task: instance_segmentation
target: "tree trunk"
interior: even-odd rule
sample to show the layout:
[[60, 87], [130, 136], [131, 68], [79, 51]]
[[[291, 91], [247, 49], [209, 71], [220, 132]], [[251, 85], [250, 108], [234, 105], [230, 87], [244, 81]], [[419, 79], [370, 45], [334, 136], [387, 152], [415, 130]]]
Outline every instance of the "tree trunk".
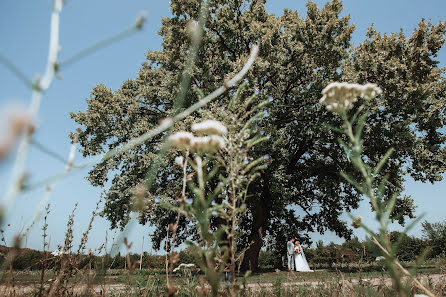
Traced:
[[249, 270], [254, 271], [258, 269], [258, 260], [260, 251], [263, 244], [263, 238], [264, 232], [268, 225], [270, 216], [270, 210], [272, 206], [270, 193], [269, 188], [269, 178], [264, 174], [262, 174], [263, 183], [262, 196], [259, 202], [255, 206], [253, 213], [253, 222], [249, 238], [250, 247], [246, 250], [241, 267], [241, 270], [245, 271]]

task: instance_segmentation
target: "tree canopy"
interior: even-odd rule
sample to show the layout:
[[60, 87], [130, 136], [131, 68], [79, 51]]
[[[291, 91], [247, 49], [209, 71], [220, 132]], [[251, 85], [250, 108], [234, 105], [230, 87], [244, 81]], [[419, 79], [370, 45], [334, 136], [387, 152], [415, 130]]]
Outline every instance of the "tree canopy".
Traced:
[[[347, 16], [341, 18], [342, 2], [334, 0], [319, 9], [314, 2], [308, 2], [306, 16], [300, 16], [298, 12], [286, 9], [281, 17], [266, 12], [263, 0], [210, 0], [208, 17], [198, 57], [191, 72], [192, 82], [207, 94], [221, 85], [226, 77], [240, 70], [254, 43], [260, 46], [260, 54], [248, 76], [252, 92], [258, 90], [260, 96], [274, 98], [267, 116], [259, 124], [259, 130], [270, 137], [270, 141], [256, 149], [257, 154], [270, 154], [271, 163], [249, 190], [248, 211], [241, 227], [246, 233], [239, 246], [250, 246], [245, 255], [245, 267], [256, 268], [259, 251], [264, 244], [278, 250], [283, 250], [287, 237], [295, 236], [305, 243], [311, 242], [307, 232], [335, 231], [338, 236], [349, 238], [351, 231], [345, 222], [340, 219], [342, 213], [357, 208], [362, 197], [338, 174], [341, 170], [355, 176], [352, 166], [337, 142], [337, 136], [324, 123], [337, 127], [342, 121], [324, 109], [318, 102], [323, 88], [330, 82], [339, 81], [376, 83], [383, 91], [382, 95], [367, 104], [370, 114], [364, 134], [366, 161], [375, 165], [390, 146], [396, 149], [381, 172], [389, 176], [386, 196], [399, 195], [393, 217], [403, 223], [406, 216], [412, 217], [415, 206], [410, 196], [400, 196], [407, 173], [416, 180], [435, 182], [440, 180], [445, 170], [445, 103], [446, 84], [435, 56], [445, 42], [445, 23], [435, 25], [422, 20], [409, 38], [402, 33], [383, 35], [370, 28], [365, 41], [355, 48], [350, 41], [354, 27]], [[172, 17], [164, 18], [159, 33], [163, 39], [161, 51], [149, 51], [137, 77], [126, 80], [116, 92], [102, 85], [94, 87], [89, 98], [87, 110], [71, 114], [80, 127], [70, 136], [79, 141], [84, 156], [100, 154], [116, 147], [156, 126], [160, 120], [173, 114], [175, 97], [178, 90], [190, 43], [187, 27], [189, 21], [198, 19], [201, 0], [171, 0]], [[103, 215], [116, 227], [123, 227], [128, 221], [132, 206], [133, 189], [144, 177], [161, 149], [162, 135], [140, 146], [98, 164], [89, 172], [88, 179], [94, 186], [104, 187], [106, 201]], [[181, 174], [172, 161], [174, 154], [166, 153], [150, 194], [171, 197], [178, 195], [180, 184], [172, 181]], [[166, 226], [174, 220], [174, 214], [153, 205], [140, 211], [140, 222], [157, 226], [152, 238], [158, 248], [166, 232]], [[178, 241], [194, 235], [194, 231], [184, 217], [180, 223]], [[189, 90], [184, 102], [185, 108], [198, 100], [197, 94]], [[222, 96], [216, 104], [224, 107], [230, 97]], [[191, 124], [193, 118], [177, 125], [177, 129]]]

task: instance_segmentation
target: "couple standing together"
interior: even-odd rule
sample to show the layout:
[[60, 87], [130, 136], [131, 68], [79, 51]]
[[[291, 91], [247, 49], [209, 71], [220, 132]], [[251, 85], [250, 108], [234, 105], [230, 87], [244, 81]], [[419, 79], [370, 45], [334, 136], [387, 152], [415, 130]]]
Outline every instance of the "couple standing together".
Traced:
[[302, 247], [301, 246], [299, 241], [295, 241], [295, 239], [293, 238], [287, 242], [287, 251], [288, 265], [288, 269], [289, 271], [293, 270], [294, 271], [307, 272], [311, 272], [314, 270], [311, 270], [305, 257], [305, 255]]

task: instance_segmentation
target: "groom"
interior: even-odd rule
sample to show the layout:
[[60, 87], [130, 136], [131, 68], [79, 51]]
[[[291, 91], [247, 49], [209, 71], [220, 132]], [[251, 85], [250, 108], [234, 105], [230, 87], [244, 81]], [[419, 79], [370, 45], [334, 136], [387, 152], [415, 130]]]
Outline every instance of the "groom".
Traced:
[[287, 251], [288, 267], [288, 271], [294, 270], [294, 243], [295, 239], [293, 238], [291, 238], [287, 243]]

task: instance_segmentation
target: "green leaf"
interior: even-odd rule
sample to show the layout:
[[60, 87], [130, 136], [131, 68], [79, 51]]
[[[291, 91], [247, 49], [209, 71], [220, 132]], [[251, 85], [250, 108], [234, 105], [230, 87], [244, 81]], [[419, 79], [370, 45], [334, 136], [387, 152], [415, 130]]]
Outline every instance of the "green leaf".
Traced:
[[373, 172], [375, 174], [379, 174], [379, 173], [384, 165], [387, 161], [395, 149], [391, 148], [389, 149], [388, 149], [384, 156], [381, 159], [375, 168]]
[[345, 134], [345, 131], [339, 128], [338, 128], [326, 123], [322, 124], [329, 129], [333, 131], [341, 134]]
[[357, 142], [359, 142], [361, 138], [363, 129], [366, 123], [366, 118], [367, 120], [368, 114], [366, 113], [362, 115], [359, 118], [354, 131], [355, 135], [355, 138]]
[[360, 193], [365, 194], [366, 194], [366, 192], [361, 184], [356, 181], [346, 173], [343, 171], [341, 171], [340, 174], [345, 180], [356, 188]]
[[382, 219], [384, 220], [383, 223], [386, 222], [384, 223], [388, 224], [390, 217], [394, 209], [397, 199], [397, 195], [393, 195], [389, 201], [387, 201], [385, 208], [385, 210]]
[[216, 164], [212, 169], [207, 175], [206, 177], [206, 181], [210, 181], [219, 171], [220, 167], [219, 164]]
[[231, 99], [228, 105], [228, 108], [231, 109], [238, 103], [240, 96], [243, 90], [247, 88], [249, 84], [247, 81], [243, 81], [239, 86], [237, 89], [236, 93], [234, 95]]

